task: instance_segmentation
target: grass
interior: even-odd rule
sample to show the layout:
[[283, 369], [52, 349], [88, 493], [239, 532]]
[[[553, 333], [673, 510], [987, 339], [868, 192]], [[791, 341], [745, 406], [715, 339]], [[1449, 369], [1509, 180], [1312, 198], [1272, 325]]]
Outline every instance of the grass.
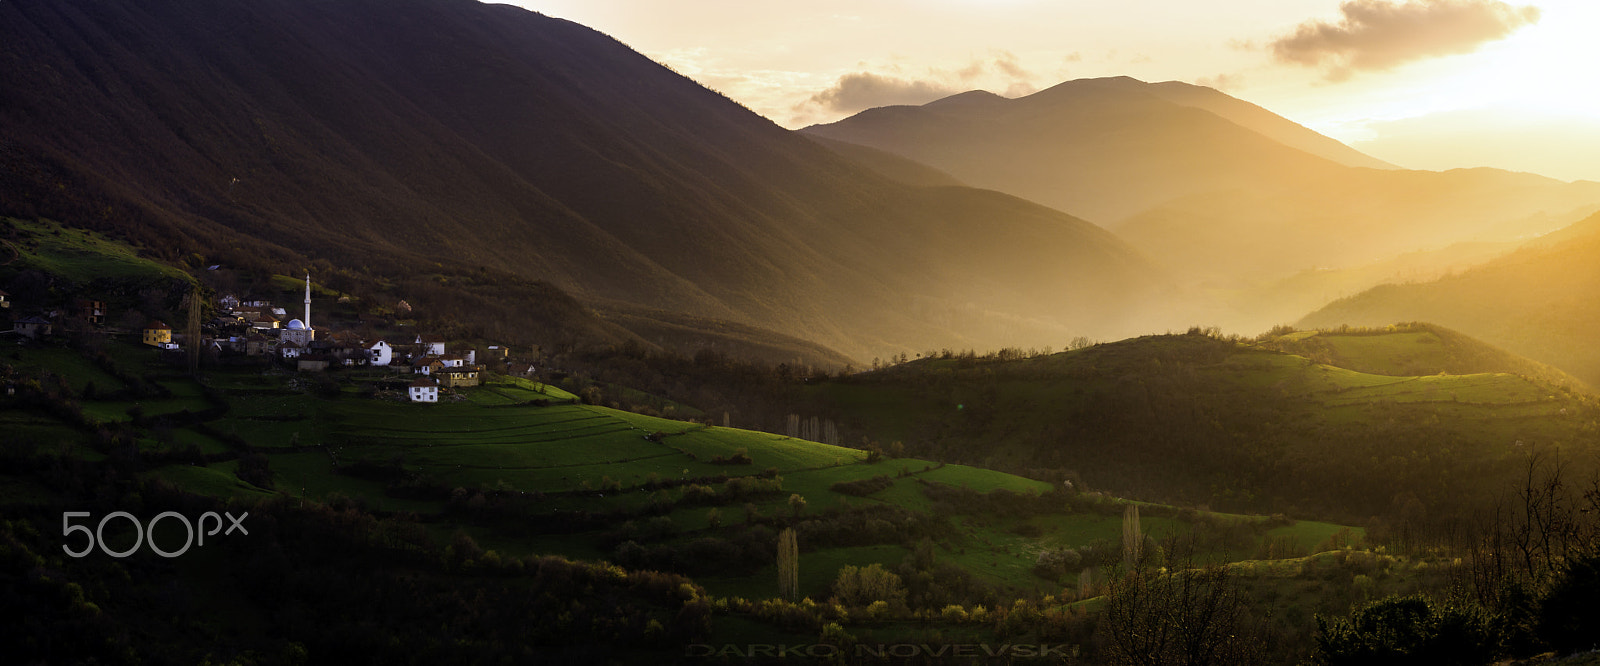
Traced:
[[982, 493], [986, 493], [1002, 489], [1016, 493], [1029, 492], [1043, 493], [1052, 489], [1051, 484], [1000, 472], [961, 465], [947, 465], [917, 474], [922, 479], [970, 489]]
[[120, 380], [95, 365], [79, 351], [60, 347], [38, 346], [27, 346], [16, 349], [13, 364], [20, 371], [47, 369], [51, 372], [65, 378], [72, 390], [81, 394], [87, 385], [92, 383], [97, 394], [119, 391], [127, 387]]
[[184, 490], [208, 496], [230, 498], [266, 498], [275, 495], [273, 492], [255, 487], [237, 478], [234, 473], [237, 464], [230, 462], [209, 466], [169, 465], [146, 473], [150, 477], [165, 480]]
[[[267, 455], [275, 489], [256, 488], [237, 479], [235, 459], [204, 465], [172, 464], [145, 473], [201, 495], [246, 499], [285, 495], [325, 501], [337, 495], [352, 498], [375, 510], [418, 512], [435, 538], [446, 540], [463, 529], [483, 546], [509, 555], [556, 553], [576, 558], [603, 559], [611, 554], [599, 537], [616, 522], [575, 534], [537, 534], [500, 521], [445, 511], [444, 502], [393, 498], [385, 482], [337, 473], [336, 462], [399, 463], [406, 472], [470, 490], [498, 488], [550, 494], [531, 505], [537, 513], [639, 511], [658, 499], [675, 500], [684, 494], [683, 486], [650, 491], [641, 487], [654, 480], [695, 480], [721, 490], [717, 477], [757, 475], [773, 467], [782, 478], [782, 492], [753, 499], [763, 517], [789, 516], [789, 494], [805, 497], [807, 518], [839, 506], [891, 505], [919, 513], [935, 510], [924, 489], [932, 482], [982, 493], [1046, 493], [1052, 484], [977, 467], [906, 458], [867, 463], [866, 452], [760, 432], [714, 427], [570, 402], [569, 393], [519, 378], [493, 377], [486, 386], [462, 391], [465, 400], [429, 405], [361, 396], [354, 388], [383, 374], [350, 375], [338, 400], [312, 396], [293, 374], [224, 372], [205, 377], [227, 400], [227, 414], [206, 424], [219, 432], [241, 437]], [[951, 518], [952, 533], [937, 548], [937, 559], [959, 566], [983, 582], [1006, 590], [1051, 592], [1057, 584], [1032, 573], [1040, 552], [1121, 540], [1121, 515], [1111, 511], [1013, 517], [965, 513]], [[1339, 396], [1338, 409], [1370, 409], [1365, 399], [1438, 395], [1447, 387], [1485, 401], [1518, 384], [1491, 375], [1444, 382], [1428, 378], [1397, 384], [1396, 378], [1308, 366], [1304, 359], [1260, 352], [1232, 360], [1244, 381], [1269, 381], [1306, 395]], [[901, 544], [805, 550], [801, 558], [801, 591], [821, 601], [843, 565], [898, 564], [909, 552]], [[894, 410], [923, 401], [937, 405], [954, 397], [969, 416], [995, 401], [1053, 399], [1074, 387], [1035, 382], [1003, 389], [997, 396], [959, 395], [932, 398], [888, 391], [872, 399], [871, 409]], [[161, 379], [172, 397], [146, 401], [87, 401], [84, 409], [97, 418], [127, 420], [126, 409], [137, 403], [148, 416], [208, 408], [201, 385], [187, 379]], [[742, 501], [718, 506], [724, 528], [710, 528], [708, 506], [682, 506], [669, 512], [680, 541], [731, 534], [744, 523]], [[775, 569], [769, 562], [754, 574], [698, 578], [715, 595], [763, 599], [777, 594]], [[1337, 524], [1303, 522], [1267, 532], [1311, 550], [1343, 528]], [[171, 448], [195, 447], [207, 455], [234, 455], [229, 444], [186, 426], [170, 430]], [[0, 409], [0, 423], [15, 432], [73, 433], [47, 417]], [[891, 485], [864, 498], [833, 491], [836, 483], [888, 476]], [[1145, 515], [1144, 532], [1158, 539], [1189, 527], [1175, 518]], [[40, 355], [42, 366], [72, 368], [83, 375], [70, 381], [95, 381], [91, 366], [75, 364], [67, 353]], [[767, 633], [772, 628], [721, 617], [732, 621], [730, 632]], [[112, 348], [119, 363], [148, 363], [148, 356]], [[27, 494], [35, 488], [0, 485], [0, 493]], [[714, 464], [742, 454], [751, 458], [750, 464]], [[1527, 409], [1538, 402], [1503, 402], [1505, 409]], [[1468, 408], [1466, 403], [1439, 402], [1437, 408]], [[140, 445], [161, 448], [152, 433]], [[145, 374], [162, 369], [140, 365]]]
[[1336, 535], [1347, 531], [1352, 543], [1358, 543], [1365, 540], [1365, 529], [1358, 527], [1352, 527], [1313, 521], [1297, 521], [1293, 524], [1272, 529], [1267, 532], [1267, 537], [1288, 537], [1307, 552], [1314, 553]]
[[154, 417], [175, 414], [185, 411], [196, 412], [206, 410], [209, 406], [203, 399], [176, 397], [138, 400], [96, 401], [86, 401], [82, 403], [82, 410], [87, 415], [103, 422], [130, 421], [132, 418], [130, 411], [136, 408], [146, 417]]
[[89, 284], [99, 280], [124, 283], [138, 283], [165, 280], [177, 280], [193, 284], [194, 278], [179, 269], [140, 257], [136, 248], [93, 232], [70, 228], [48, 221], [32, 222], [8, 217], [9, 224], [29, 235], [25, 239], [9, 244], [20, 251], [19, 259], [11, 265], [20, 268], [32, 268], [59, 276], [80, 284]]

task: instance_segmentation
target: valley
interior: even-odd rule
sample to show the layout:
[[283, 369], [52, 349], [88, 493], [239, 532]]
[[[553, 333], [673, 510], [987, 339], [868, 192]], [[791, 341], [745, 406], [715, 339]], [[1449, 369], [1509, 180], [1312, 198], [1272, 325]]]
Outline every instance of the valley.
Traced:
[[[1366, 21], [1416, 15], [1393, 29], [1409, 45], [1446, 10], [1472, 13], [1511, 32], [1538, 24], [1539, 8], [1449, 0], [1342, 4], [1388, 10], [1250, 40], [1219, 37], [1199, 52], [1276, 60], [1162, 82], [1155, 56], [1084, 50], [1041, 55], [972, 44], [967, 65], [862, 59], [816, 70], [728, 68], [770, 45], [713, 55], [680, 32], [668, 48], [623, 43], [657, 7], [614, 3], [616, 29], [477, 0], [145, 0], [129, 3], [0, 1], [0, 595], [0, 662], [28, 664], [443, 664], [824, 663], [1163, 664], [1592, 664], [1600, 582], [1600, 311], [1600, 184], [1480, 166], [1425, 172], [1377, 158], [1245, 98], [1299, 88], [1267, 76], [1320, 63], [1295, 36], [1367, 30]], [[1331, 68], [1298, 94], [1363, 104], [1349, 81], [1390, 71], [1330, 50]], [[783, 23], [843, 36], [883, 7], [863, 2], [849, 14], [785, 10]], [[933, 18], [978, 10], [943, 2], [873, 37], [891, 51]], [[772, 28], [752, 4], [719, 12], [746, 21], [717, 39]], [[776, 53], [843, 52], [840, 43], [772, 41]], [[1459, 45], [1405, 57], [1471, 56]], [[706, 9], [686, 2], [660, 28]], [[992, 2], [985, 17], [1025, 10]]]

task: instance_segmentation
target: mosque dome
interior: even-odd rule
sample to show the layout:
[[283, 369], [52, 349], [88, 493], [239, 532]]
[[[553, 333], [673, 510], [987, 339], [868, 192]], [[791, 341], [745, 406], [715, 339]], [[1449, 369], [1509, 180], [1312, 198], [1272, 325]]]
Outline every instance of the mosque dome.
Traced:
[[303, 330], [306, 328], [304, 324], [300, 319], [296, 318], [291, 320], [287, 325], [286, 328], [290, 330]]

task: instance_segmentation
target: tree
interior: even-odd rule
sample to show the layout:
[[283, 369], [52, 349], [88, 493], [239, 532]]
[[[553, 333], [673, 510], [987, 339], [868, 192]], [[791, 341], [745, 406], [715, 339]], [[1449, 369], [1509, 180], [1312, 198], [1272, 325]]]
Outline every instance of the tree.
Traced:
[[1174, 538], [1160, 550], [1165, 571], [1131, 570], [1111, 581], [1098, 630], [1104, 640], [1107, 663], [1146, 666], [1256, 663], [1262, 660], [1254, 628], [1246, 622], [1243, 598], [1227, 566], [1215, 565], [1196, 568], [1193, 548]]
[[791, 601], [798, 600], [798, 552], [797, 537], [794, 528], [786, 528], [778, 535], [777, 563], [780, 596]]
[[788, 505], [793, 515], [797, 517], [803, 513], [807, 505], [807, 499], [796, 493], [790, 496], [788, 500]]
[[1345, 665], [1427, 664], [1460, 665], [1491, 663], [1501, 652], [1502, 639], [1490, 615], [1480, 607], [1432, 603], [1422, 595], [1389, 597], [1357, 610], [1347, 618], [1328, 619], [1318, 615], [1317, 657], [1320, 662], [1334, 666]]
[[1131, 570], [1139, 566], [1143, 555], [1144, 537], [1141, 529], [1139, 513], [1137, 505], [1130, 504], [1125, 508], [1123, 523], [1123, 552], [1126, 566]]
[[201, 345], [200, 333], [201, 329], [201, 306], [202, 296], [197, 286], [184, 298], [187, 309], [187, 320], [185, 329], [188, 372], [192, 375], [197, 373], [199, 364]]
[[1537, 623], [1538, 636], [1552, 647], [1563, 652], [1592, 648], [1596, 643], [1595, 631], [1600, 625], [1600, 608], [1595, 603], [1600, 597], [1600, 555], [1591, 554], [1572, 561], [1553, 584], [1549, 592], [1540, 602]]
[[890, 607], [903, 608], [907, 593], [900, 577], [884, 568], [881, 564], [875, 563], [864, 567], [847, 565], [841, 568], [834, 583], [833, 590], [834, 599], [837, 603], [850, 607], [865, 607], [877, 602], [886, 602]]
[[236, 472], [238, 478], [257, 487], [269, 490], [273, 488], [273, 477], [268, 457], [259, 453], [249, 453], [240, 457]]

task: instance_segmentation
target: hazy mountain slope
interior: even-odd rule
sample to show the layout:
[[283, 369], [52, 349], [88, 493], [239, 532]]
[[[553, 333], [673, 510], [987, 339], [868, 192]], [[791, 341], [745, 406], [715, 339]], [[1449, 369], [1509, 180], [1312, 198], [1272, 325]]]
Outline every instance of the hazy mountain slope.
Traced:
[[1343, 324], [1373, 326], [1399, 321], [1426, 320], [1445, 325], [1536, 360], [1561, 368], [1593, 386], [1600, 386], [1600, 351], [1594, 344], [1594, 332], [1600, 329], [1600, 229], [1600, 215], [1595, 215], [1554, 244], [1535, 244], [1471, 270], [1426, 283], [1382, 286], [1333, 303], [1301, 320], [1300, 326], [1325, 327]]
[[[1257, 107], [1206, 88], [1177, 83], [1149, 84], [1124, 78], [1073, 80], [1014, 101], [985, 93], [966, 93], [918, 107], [876, 108], [836, 123], [808, 128], [804, 132], [898, 153], [947, 172], [975, 186], [998, 189], [1080, 215], [1108, 227], [1175, 274], [1224, 293], [1252, 290], [1306, 270], [1362, 266], [1400, 254], [1471, 241], [1507, 241], [1545, 233], [1571, 222], [1570, 211], [1600, 207], [1600, 183], [1564, 183], [1535, 175], [1482, 169], [1429, 172], [1349, 166], [1388, 166]], [[1293, 316], [1313, 294], [1295, 294], [1282, 301], [1234, 302], [1214, 320], [1242, 330], [1256, 330]]]
[[1592, 212], [1600, 202], [1600, 183], [1563, 183], [1535, 175], [1484, 169], [1468, 169], [1439, 172], [1355, 169], [1342, 169], [1313, 184], [1267, 184], [1255, 189], [1214, 192], [1162, 204], [1123, 221], [1116, 232], [1176, 271], [1219, 282], [1268, 279], [1310, 268], [1341, 268], [1370, 263], [1408, 252], [1438, 248], [1461, 242], [1502, 242], [1549, 232], [1573, 221], [1572, 211]]
[[1310, 183], [1339, 165], [1283, 145], [1203, 109], [1168, 101], [1148, 90], [1149, 85], [1125, 78], [1073, 80], [1022, 98], [1008, 100], [985, 93], [967, 93], [919, 107], [901, 106], [872, 109], [835, 123], [806, 128], [803, 132], [891, 151], [945, 171], [971, 185], [1009, 192], [1106, 225], [1170, 199], [1272, 179], [1291, 179]]
[[[268, 255], [289, 263], [302, 256], [360, 272], [413, 274], [419, 266], [485, 267], [549, 281], [592, 303], [649, 308], [763, 326], [862, 356], [886, 347], [915, 349], [944, 344], [989, 346], [1076, 332], [1116, 335], [1127, 312], [1164, 287], [1157, 271], [1119, 240], [1080, 220], [1009, 197], [963, 188], [924, 190], [895, 182], [769, 121], [587, 28], [515, 8], [460, 0], [313, 2], [306, 0], [84, 4], [25, 0], [0, 4], [0, 183], [8, 211], [109, 228], [168, 253]], [[1001, 294], [985, 305], [1015, 322], [997, 338], [993, 323], [968, 317], [973, 300]]]
[[880, 150], [857, 144], [829, 139], [821, 136], [807, 135], [813, 140], [833, 151], [895, 181], [910, 185], [927, 187], [934, 186], [965, 186], [960, 180], [944, 172], [887, 151]]
[[1338, 141], [1316, 132], [1254, 104], [1236, 98], [1209, 87], [1174, 81], [1146, 84], [1128, 78], [1124, 84], [1141, 90], [1178, 104], [1203, 109], [1285, 145], [1347, 166], [1386, 169], [1396, 169], [1394, 165], [1365, 154]]

